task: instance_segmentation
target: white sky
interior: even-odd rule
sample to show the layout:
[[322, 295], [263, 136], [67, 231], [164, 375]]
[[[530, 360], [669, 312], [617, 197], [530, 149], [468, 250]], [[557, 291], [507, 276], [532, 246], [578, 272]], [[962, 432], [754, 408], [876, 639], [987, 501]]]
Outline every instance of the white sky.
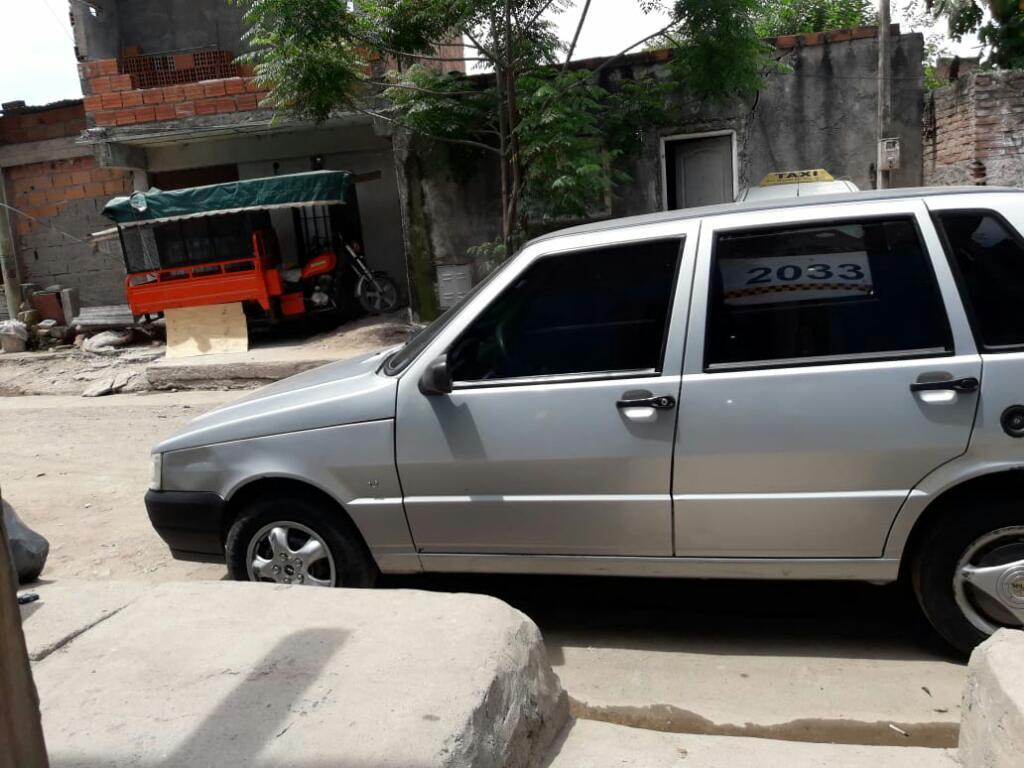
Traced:
[[[68, 13], [68, 0], [0, 0], [0, 102], [22, 100], [30, 104], [40, 104], [81, 96]], [[664, 26], [664, 15], [642, 15], [635, 3], [624, 0], [592, 0], [591, 11], [577, 47], [576, 58], [611, 55]], [[579, 9], [566, 14], [558, 20], [564, 38], [570, 39], [575, 30]], [[961, 55], [975, 55], [976, 51], [966, 42], [950, 49]], [[907, 0], [893, 0], [894, 17]]]

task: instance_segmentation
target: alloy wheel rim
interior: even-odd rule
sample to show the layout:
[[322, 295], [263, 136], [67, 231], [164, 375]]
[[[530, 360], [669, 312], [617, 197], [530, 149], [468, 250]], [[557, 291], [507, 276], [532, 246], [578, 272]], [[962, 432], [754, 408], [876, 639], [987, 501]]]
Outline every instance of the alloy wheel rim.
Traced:
[[986, 634], [992, 634], [1001, 628], [1021, 628], [1024, 624], [1024, 526], [1012, 526], [990, 532], [971, 543], [964, 551], [956, 566], [953, 583], [955, 601], [967, 619], [975, 628]]
[[246, 561], [248, 576], [251, 581], [319, 587], [333, 587], [339, 583], [337, 568], [330, 550], [325, 541], [309, 527], [293, 521], [277, 521], [264, 526], [252, 538], [247, 549]]

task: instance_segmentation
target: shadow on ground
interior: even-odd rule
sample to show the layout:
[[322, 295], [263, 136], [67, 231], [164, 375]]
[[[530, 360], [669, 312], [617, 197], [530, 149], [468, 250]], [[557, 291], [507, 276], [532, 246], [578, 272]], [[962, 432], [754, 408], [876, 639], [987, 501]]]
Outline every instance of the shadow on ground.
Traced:
[[880, 586], [861, 583], [827, 582], [723, 581], [589, 577], [458, 575], [425, 575], [385, 578], [382, 587], [483, 593], [502, 599], [530, 616], [542, 629], [553, 665], [562, 664], [561, 647], [598, 647], [724, 655], [962, 661], [939, 640], [923, 618], [910, 591], [900, 584]]

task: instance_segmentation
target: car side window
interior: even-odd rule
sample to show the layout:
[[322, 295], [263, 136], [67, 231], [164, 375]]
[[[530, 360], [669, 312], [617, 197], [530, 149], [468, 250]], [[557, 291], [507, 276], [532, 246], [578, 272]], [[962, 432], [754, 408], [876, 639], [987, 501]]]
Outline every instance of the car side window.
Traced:
[[940, 213], [937, 217], [943, 230], [974, 318], [981, 344], [986, 348], [994, 348], [1024, 345], [1024, 274], [1024, 241], [1002, 218], [990, 211], [953, 211]]
[[717, 236], [714, 247], [704, 368], [832, 362], [915, 353], [944, 353], [952, 350], [950, 329], [930, 261], [912, 217], [845, 221], [725, 232]]
[[455, 382], [466, 382], [570, 374], [660, 370], [682, 241], [672, 239], [556, 254], [539, 259], [482, 312], [449, 351], [449, 365]]

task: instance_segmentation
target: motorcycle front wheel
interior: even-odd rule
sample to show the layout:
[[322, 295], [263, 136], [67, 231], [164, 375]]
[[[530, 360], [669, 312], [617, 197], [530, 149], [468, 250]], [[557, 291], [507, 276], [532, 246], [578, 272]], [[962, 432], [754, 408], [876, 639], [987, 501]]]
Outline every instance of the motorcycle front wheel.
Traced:
[[384, 271], [373, 271], [372, 278], [366, 275], [361, 276], [356, 286], [356, 295], [360, 304], [367, 313], [373, 315], [384, 314], [395, 310], [398, 305], [398, 289], [394, 281]]

